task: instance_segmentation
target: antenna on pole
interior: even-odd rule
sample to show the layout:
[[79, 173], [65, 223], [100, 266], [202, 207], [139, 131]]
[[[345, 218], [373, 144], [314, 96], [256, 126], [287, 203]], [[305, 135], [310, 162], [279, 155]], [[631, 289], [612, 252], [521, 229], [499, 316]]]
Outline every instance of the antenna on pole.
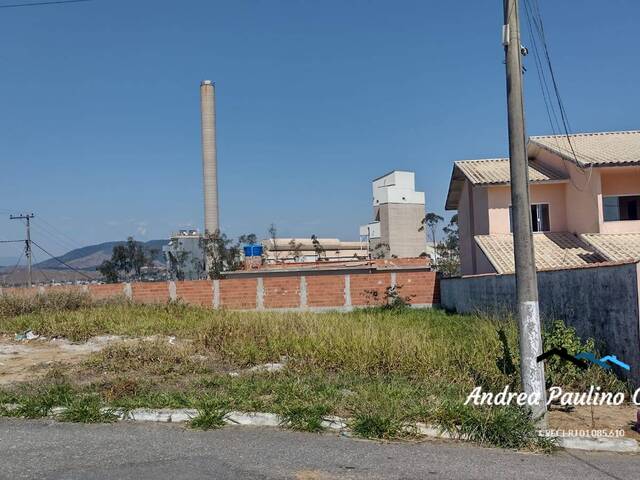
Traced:
[[28, 271], [28, 285], [30, 288], [33, 286], [32, 271], [32, 249], [30, 231], [30, 220], [36, 216], [32, 213], [28, 214], [10, 215], [10, 220], [26, 220], [26, 230], [25, 251], [25, 255], [27, 259]]

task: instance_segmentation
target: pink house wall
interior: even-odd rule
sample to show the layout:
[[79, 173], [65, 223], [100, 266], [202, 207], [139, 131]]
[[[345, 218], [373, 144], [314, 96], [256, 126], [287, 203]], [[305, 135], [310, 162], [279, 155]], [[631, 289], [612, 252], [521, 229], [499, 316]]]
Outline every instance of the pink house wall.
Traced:
[[598, 233], [602, 222], [601, 213], [601, 185], [600, 170], [596, 168], [584, 173], [573, 164], [543, 149], [539, 148], [534, 150], [535, 158], [539, 161], [560, 172], [568, 173], [570, 177], [570, 182], [566, 184], [565, 203], [566, 226], [565, 230], [574, 233]]
[[[549, 203], [550, 230], [554, 232], [563, 231], [567, 231], [566, 196], [566, 183], [556, 183], [554, 184], [534, 184], [530, 185], [530, 199], [531, 203]], [[489, 234], [506, 234], [510, 233], [509, 207], [511, 204], [511, 194], [509, 186], [487, 187], [488, 196]]]
[[460, 237], [461, 274], [466, 275], [475, 273], [481, 270], [485, 271], [488, 267], [488, 272], [493, 272], [493, 268], [474, 241], [473, 236], [488, 234], [490, 226], [488, 203], [488, 195], [487, 188], [471, 188], [470, 183], [466, 180], [460, 196], [458, 215], [459, 213], [458, 222]]
[[[617, 195], [640, 195], [640, 167], [613, 167], [599, 169], [600, 171], [602, 196]], [[640, 232], [640, 221], [604, 221], [603, 210], [601, 207], [600, 224], [600, 233], [629, 233]]]

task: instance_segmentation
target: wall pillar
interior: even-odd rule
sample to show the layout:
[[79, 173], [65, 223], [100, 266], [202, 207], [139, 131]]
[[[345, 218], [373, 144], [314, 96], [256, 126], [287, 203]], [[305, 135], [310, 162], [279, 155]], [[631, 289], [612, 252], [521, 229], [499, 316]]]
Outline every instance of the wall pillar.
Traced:
[[308, 307], [307, 288], [306, 276], [301, 276], [300, 279], [299, 295], [300, 297], [300, 308], [305, 309]]
[[220, 280], [218, 279], [214, 279], [212, 289], [213, 287], [213, 308], [217, 309], [220, 308]]
[[263, 277], [258, 277], [257, 279], [256, 296], [256, 306], [257, 310], [264, 310], [264, 282]]
[[351, 293], [350, 284], [350, 274], [349, 276], [348, 274], [344, 276], [345, 283], [344, 290], [344, 306], [351, 309], [352, 305]]

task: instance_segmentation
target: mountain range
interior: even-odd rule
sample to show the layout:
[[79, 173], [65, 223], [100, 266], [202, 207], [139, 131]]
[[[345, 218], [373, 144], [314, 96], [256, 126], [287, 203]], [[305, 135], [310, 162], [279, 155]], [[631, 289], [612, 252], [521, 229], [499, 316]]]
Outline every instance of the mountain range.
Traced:
[[[59, 257], [58, 258], [72, 267], [81, 270], [95, 270], [103, 261], [111, 258], [112, 251], [114, 246], [126, 244], [126, 241], [111, 241], [75, 249]], [[167, 245], [169, 240], [151, 240], [146, 242], [140, 242], [147, 252], [151, 252], [154, 263], [164, 263], [164, 259], [162, 251], [162, 246]], [[35, 265], [36, 268], [58, 270], [68, 268], [56, 260], [51, 258]]]

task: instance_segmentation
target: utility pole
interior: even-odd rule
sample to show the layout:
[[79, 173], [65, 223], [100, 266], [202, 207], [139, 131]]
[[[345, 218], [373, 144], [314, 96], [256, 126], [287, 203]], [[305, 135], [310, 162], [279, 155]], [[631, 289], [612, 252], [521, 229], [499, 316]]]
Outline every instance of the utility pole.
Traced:
[[503, 0], [504, 8], [503, 43], [505, 55], [508, 113], [511, 199], [512, 203], [513, 233], [516, 279], [516, 292], [519, 326], [520, 367], [522, 386], [528, 398], [537, 400], [531, 408], [534, 419], [544, 426], [546, 419], [546, 396], [543, 364], [537, 362], [537, 358], [542, 352], [542, 345], [537, 283], [529, 194], [528, 159], [526, 148], [522, 83], [522, 49], [520, 41], [518, 0]]
[[30, 220], [34, 217], [34, 213], [26, 214], [10, 215], [10, 220], [26, 220], [26, 231], [25, 250], [25, 254], [27, 259], [28, 271], [28, 284], [30, 289], [33, 285], [32, 276], [32, 252], [30, 230]]

